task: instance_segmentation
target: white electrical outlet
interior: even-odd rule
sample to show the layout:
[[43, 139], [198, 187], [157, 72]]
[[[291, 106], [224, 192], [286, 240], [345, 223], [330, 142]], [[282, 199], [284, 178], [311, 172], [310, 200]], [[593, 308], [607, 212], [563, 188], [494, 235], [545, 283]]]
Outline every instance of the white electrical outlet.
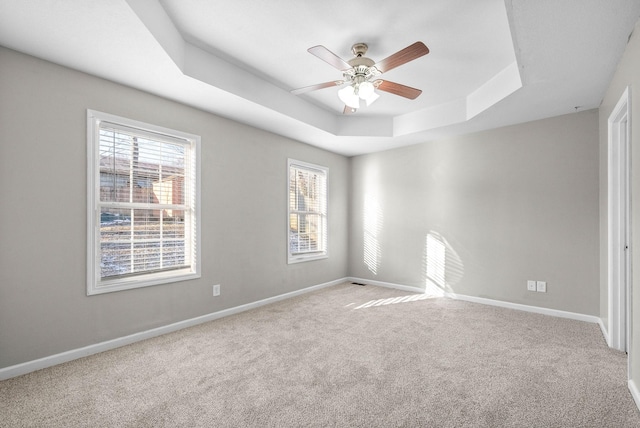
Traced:
[[213, 296], [219, 296], [220, 294], [220, 284], [215, 284], [217, 285], [213, 285]]
[[546, 282], [544, 281], [537, 281], [536, 284], [536, 291], [546, 293]]
[[527, 290], [530, 291], [536, 291], [536, 281], [532, 280], [528, 280], [527, 283]]

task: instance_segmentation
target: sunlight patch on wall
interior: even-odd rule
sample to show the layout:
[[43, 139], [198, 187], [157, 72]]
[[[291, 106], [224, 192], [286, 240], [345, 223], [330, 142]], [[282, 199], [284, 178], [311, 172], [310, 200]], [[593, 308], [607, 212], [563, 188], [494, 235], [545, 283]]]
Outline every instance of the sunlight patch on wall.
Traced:
[[426, 238], [426, 273], [427, 279], [434, 283], [434, 284], [440, 288], [445, 288], [445, 273], [446, 255], [445, 246], [443, 242], [429, 233]]
[[458, 283], [464, 275], [464, 266], [458, 254], [448, 242], [446, 239], [436, 232], [430, 230], [425, 239], [423, 262], [425, 285], [425, 294], [441, 295], [447, 292], [454, 292], [451, 286]]
[[378, 236], [382, 228], [383, 216], [380, 204], [376, 195], [372, 194], [365, 195], [363, 219], [364, 226], [363, 251], [363, 260], [369, 271], [376, 275], [380, 264], [381, 256], [381, 250]]

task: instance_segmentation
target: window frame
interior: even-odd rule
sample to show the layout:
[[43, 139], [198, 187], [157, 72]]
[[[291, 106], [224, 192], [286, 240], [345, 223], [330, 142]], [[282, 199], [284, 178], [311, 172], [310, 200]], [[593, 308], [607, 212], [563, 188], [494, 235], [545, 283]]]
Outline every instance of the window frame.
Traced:
[[[289, 158], [287, 162], [287, 263], [291, 264], [328, 258], [328, 218], [329, 196], [328, 192], [329, 184], [329, 168], [324, 166], [296, 160]], [[291, 215], [292, 213], [290, 199], [290, 189], [292, 165], [309, 171], [318, 172], [324, 175], [324, 213], [319, 213], [323, 230], [321, 233], [322, 237], [322, 248], [316, 251], [312, 251], [303, 253], [292, 253], [291, 248]]]
[[[196, 135], [110, 114], [88, 109], [87, 114], [87, 280], [86, 292], [88, 296], [162, 284], [196, 279], [201, 277], [201, 246], [200, 225], [201, 221], [200, 208], [200, 153], [201, 137]], [[184, 143], [194, 158], [192, 162], [193, 172], [192, 182], [193, 190], [184, 203], [190, 207], [191, 222], [195, 220], [192, 230], [185, 226], [185, 245], [192, 249], [191, 260], [187, 268], [170, 269], [108, 279], [102, 279], [101, 274], [100, 246], [101, 242], [100, 231], [100, 187], [101, 183], [100, 166], [100, 122], [107, 122], [116, 126], [130, 128], [144, 135], [149, 135], [160, 140]]]

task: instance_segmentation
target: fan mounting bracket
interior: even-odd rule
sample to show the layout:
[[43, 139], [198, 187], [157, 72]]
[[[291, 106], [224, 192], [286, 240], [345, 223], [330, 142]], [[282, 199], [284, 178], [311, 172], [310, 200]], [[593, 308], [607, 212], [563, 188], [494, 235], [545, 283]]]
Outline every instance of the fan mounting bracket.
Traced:
[[368, 49], [368, 48], [367, 44], [363, 43], [357, 43], [353, 45], [351, 49], [353, 53], [356, 57], [361, 57], [365, 55]]

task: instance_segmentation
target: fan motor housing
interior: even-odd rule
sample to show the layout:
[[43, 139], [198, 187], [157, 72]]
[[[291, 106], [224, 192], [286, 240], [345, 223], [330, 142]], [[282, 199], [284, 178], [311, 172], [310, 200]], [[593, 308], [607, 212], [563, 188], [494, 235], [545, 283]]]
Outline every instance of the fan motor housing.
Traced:
[[354, 67], [364, 66], [369, 67], [373, 66], [375, 64], [374, 61], [369, 58], [365, 57], [356, 57], [346, 62], [349, 64]]
[[369, 58], [363, 56], [367, 53], [368, 48], [367, 44], [363, 43], [357, 43], [352, 46], [351, 50], [356, 57], [348, 61], [347, 61], [350, 65], [354, 67], [363, 66], [370, 67], [376, 63]]

